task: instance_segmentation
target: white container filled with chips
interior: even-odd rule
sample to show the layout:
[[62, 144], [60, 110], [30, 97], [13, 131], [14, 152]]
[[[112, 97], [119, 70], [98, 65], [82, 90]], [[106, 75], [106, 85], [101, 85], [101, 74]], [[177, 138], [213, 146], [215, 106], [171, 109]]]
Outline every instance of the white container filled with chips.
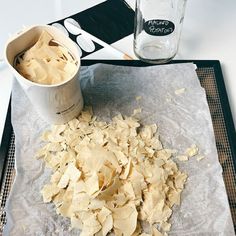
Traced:
[[83, 100], [79, 81], [80, 57], [75, 43], [58, 29], [52, 26], [43, 25], [41, 26], [34, 26], [22, 31], [12, 38], [7, 42], [5, 53], [6, 61], [12, 70], [16, 78], [22, 87], [40, 116], [48, 123], [61, 124], [67, 122], [77, 116], [83, 108]]

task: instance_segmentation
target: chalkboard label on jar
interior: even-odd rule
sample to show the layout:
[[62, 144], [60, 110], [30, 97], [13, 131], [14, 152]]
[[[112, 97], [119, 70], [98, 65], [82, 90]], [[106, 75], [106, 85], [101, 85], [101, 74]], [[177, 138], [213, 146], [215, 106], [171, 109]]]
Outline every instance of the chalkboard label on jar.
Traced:
[[152, 19], [154, 20], [149, 20], [144, 23], [144, 28], [145, 32], [151, 35], [156, 36], [165, 36], [171, 34], [173, 31], [174, 33], [175, 26], [173, 22], [166, 20], [156, 19]]

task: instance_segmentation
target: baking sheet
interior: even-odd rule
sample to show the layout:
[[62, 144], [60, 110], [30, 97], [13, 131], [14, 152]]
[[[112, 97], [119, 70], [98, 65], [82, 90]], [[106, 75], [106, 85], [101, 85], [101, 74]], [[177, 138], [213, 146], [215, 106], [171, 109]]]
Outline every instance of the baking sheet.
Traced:
[[[189, 178], [182, 196], [182, 205], [175, 208], [171, 221], [173, 225], [170, 235], [234, 235], [232, 223], [223, 181], [221, 174], [222, 171], [218, 161], [210, 115], [204, 91], [201, 87], [195, 72], [193, 64], [177, 64], [142, 68], [122, 67], [103, 65], [96, 65], [89, 68], [84, 67], [81, 72], [83, 92], [87, 103], [93, 105], [95, 113], [102, 119], [108, 119], [119, 112], [128, 115], [132, 114], [134, 108], [141, 107], [143, 111], [140, 117], [143, 123], [158, 123], [161, 138], [166, 147], [178, 149], [180, 153], [195, 142], [199, 147], [201, 153], [207, 157], [199, 163], [194, 157], [188, 163], [179, 163], [180, 168], [189, 174]], [[16, 137], [16, 155], [17, 177], [7, 207], [8, 224], [4, 232], [16, 232], [25, 235], [76, 235], [76, 231], [68, 232], [68, 221], [56, 215], [52, 205], [44, 205], [39, 192], [43, 184], [48, 181], [49, 170], [45, 170], [41, 162], [34, 159], [33, 155], [40, 144], [38, 137], [43, 129], [47, 128], [46, 124], [39, 118], [17, 83], [15, 82], [13, 88], [12, 106], [13, 112], [12, 122]], [[187, 91], [180, 95], [175, 95], [175, 90], [185, 87]], [[136, 96], [142, 96], [142, 100], [136, 101]]]

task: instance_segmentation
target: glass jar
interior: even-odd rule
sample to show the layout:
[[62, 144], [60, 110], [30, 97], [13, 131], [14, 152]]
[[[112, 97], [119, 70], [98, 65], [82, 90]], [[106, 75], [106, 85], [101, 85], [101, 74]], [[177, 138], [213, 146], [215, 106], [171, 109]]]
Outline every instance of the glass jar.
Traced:
[[134, 51], [137, 57], [142, 60], [146, 62], [159, 64], [168, 62], [175, 56], [178, 50], [179, 40], [183, 23], [186, 0], [136, 0], [135, 19], [134, 42]]

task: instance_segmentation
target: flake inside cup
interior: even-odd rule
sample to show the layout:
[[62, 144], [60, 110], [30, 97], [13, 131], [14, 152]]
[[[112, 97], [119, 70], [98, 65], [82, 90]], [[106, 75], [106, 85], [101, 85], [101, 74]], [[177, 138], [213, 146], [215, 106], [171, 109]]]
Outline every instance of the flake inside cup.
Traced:
[[46, 31], [43, 30], [35, 44], [31, 47], [23, 51], [16, 56], [14, 60], [14, 67], [22, 76], [31, 81], [41, 84], [45, 84], [49, 85], [58, 84], [67, 80], [71, 78], [78, 68], [78, 62], [71, 52], [63, 45], [59, 42], [54, 39], [53, 36]]
[[[6, 46], [5, 53], [6, 60], [16, 78], [27, 95], [38, 114], [48, 123], [61, 124], [67, 122], [77, 116], [83, 108], [83, 100], [79, 82], [80, 56], [75, 43], [58, 29], [52, 26], [44, 25], [37, 25], [29, 28], [17, 34], [9, 40]], [[51, 35], [53, 39], [53, 41], [64, 47], [70, 53], [77, 63], [75, 71], [66, 79], [58, 83], [48, 84], [42, 84], [31, 81], [23, 76], [14, 68], [14, 64], [16, 56], [34, 46], [44, 31]]]

